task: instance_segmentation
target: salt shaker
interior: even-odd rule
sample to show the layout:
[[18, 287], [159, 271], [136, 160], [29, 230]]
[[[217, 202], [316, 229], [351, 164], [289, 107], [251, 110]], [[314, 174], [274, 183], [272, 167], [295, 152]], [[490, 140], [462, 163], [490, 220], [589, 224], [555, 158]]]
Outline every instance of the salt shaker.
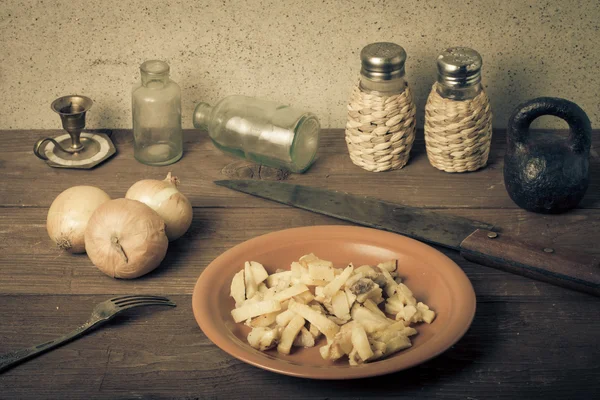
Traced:
[[360, 55], [362, 67], [358, 84], [354, 87], [349, 102], [345, 138], [352, 162], [366, 170], [376, 172], [399, 169], [407, 163], [415, 136], [416, 122], [415, 118], [416, 110], [410, 89], [404, 78], [405, 72], [406, 51], [400, 46], [394, 43], [380, 42], [370, 44], [363, 48]]
[[425, 137], [427, 154], [430, 164], [436, 168], [448, 172], [461, 172], [474, 171], [485, 166], [489, 155], [492, 133], [492, 115], [489, 100], [481, 84], [481, 75], [482, 59], [477, 51], [464, 47], [455, 47], [444, 50], [437, 59], [438, 79], [433, 85], [427, 101], [425, 113]]
[[132, 90], [132, 104], [134, 147], [134, 155], [137, 160], [145, 164], [158, 166], [171, 164], [179, 160], [182, 156], [181, 101], [181, 91], [179, 86], [169, 78], [169, 65], [165, 62], [158, 60], [150, 60], [143, 63], [140, 68], [141, 74], [141, 83]]

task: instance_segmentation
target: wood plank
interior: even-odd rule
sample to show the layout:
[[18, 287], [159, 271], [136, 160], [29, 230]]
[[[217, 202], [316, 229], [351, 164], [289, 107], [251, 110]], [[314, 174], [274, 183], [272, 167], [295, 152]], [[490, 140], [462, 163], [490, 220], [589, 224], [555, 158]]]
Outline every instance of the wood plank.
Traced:
[[[107, 163], [89, 171], [56, 169], [51, 168], [32, 154], [31, 145], [41, 137], [57, 134], [61, 131], [0, 131], [3, 144], [0, 148], [0, 166], [3, 171], [3, 185], [0, 189], [0, 203], [4, 206], [47, 207], [60, 192], [71, 186], [86, 184], [100, 187], [113, 197], [121, 197], [132, 184], [140, 179], [165, 177], [167, 171], [173, 171], [182, 181], [181, 189], [196, 207], [282, 207], [276, 204], [214, 185], [212, 181], [229, 177], [222, 172], [236, 160], [218, 151], [202, 132], [194, 130], [186, 131], [185, 154], [180, 162], [168, 167], [148, 167], [134, 160], [130, 130], [116, 130], [112, 133], [119, 153]], [[421, 132], [419, 132], [410, 163], [404, 169], [383, 173], [371, 173], [353, 165], [348, 157], [342, 130], [323, 130], [319, 159], [306, 174], [291, 174], [286, 181], [293, 183], [316, 186], [379, 198], [412, 206], [435, 208], [517, 208], [505, 191], [502, 174], [505, 145], [505, 131], [494, 131], [493, 145], [488, 168], [468, 174], [450, 174], [434, 169], [427, 161]], [[586, 196], [580, 205], [581, 208], [600, 208], [600, 180], [593, 179]], [[600, 157], [594, 148], [591, 166], [592, 177], [600, 173]], [[594, 131], [594, 138], [600, 137], [600, 131]]]
[[[0, 287], [3, 293], [89, 294], [114, 293], [147, 293], [190, 294], [199, 275], [210, 262], [224, 251], [248, 239], [274, 231], [292, 227], [347, 223], [331, 218], [290, 207], [279, 209], [275, 215], [271, 209], [261, 208], [242, 209], [195, 208], [193, 225], [186, 235], [171, 244], [166, 258], [158, 269], [144, 277], [130, 281], [116, 280], [108, 277], [92, 266], [86, 255], [74, 255], [60, 251], [47, 236], [45, 228], [46, 208], [0, 208], [0, 272]], [[600, 210], [578, 210], [558, 216], [547, 216], [514, 210], [458, 209], [454, 210], [440, 210], [441, 213], [459, 215], [484, 221], [497, 225], [505, 233], [549, 247], [561, 246], [576, 251], [600, 254], [600, 248], [594, 244], [600, 235]], [[557, 298], [578, 299], [591, 302], [592, 297], [467, 262], [452, 250], [439, 249], [463, 268], [473, 283], [477, 293], [508, 301], [528, 297], [540, 301]]]
[[[156, 399], [225, 398], [294, 399], [321, 398], [490, 399], [542, 398], [553, 399], [593, 399], [600, 390], [600, 370], [596, 367], [600, 354], [596, 339], [600, 333], [600, 320], [589, 317], [600, 314], [600, 302], [588, 302], [583, 309], [580, 301], [560, 301], [544, 303], [487, 301], [480, 297], [476, 315], [470, 330], [456, 345], [438, 357], [415, 368], [385, 376], [355, 381], [307, 381], [275, 374], [244, 364], [221, 351], [206, 338], [193, 320], [190, 295], [170, 296], [178, 305], [175, 309], [147, 308], [133, 310], [80, 339], [10, 370], [0, 376], [0, 397], [7, 399], [52, 398], [70, 399], [87, 398], [145, 398]], [[18, 296], [0, 296], [0, 354], [52, 339], [68, 331], [87, 319], [93, 306], [108, 296]]]

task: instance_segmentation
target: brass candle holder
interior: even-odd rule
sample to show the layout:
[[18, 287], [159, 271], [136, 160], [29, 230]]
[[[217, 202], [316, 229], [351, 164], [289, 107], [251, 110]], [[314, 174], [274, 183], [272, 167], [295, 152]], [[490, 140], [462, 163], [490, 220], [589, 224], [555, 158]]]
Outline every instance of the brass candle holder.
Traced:
[[52, 102], [51, 109], [60, 115], [63, 127], [68, 133], [54, 138], [43, 138], [37, 141], [33, 148], [34, 154], [39, 158], [46, 161], [49, 166], [60, 168], [89, 169], [94, 167], [109, 158], [117, 152], [111, 140], [106, 134], [100, 133], [83, 132], [85, 125], [85, 117], [94, 102], [90, 98], [78, 95], [70, 95], [58, 98]]

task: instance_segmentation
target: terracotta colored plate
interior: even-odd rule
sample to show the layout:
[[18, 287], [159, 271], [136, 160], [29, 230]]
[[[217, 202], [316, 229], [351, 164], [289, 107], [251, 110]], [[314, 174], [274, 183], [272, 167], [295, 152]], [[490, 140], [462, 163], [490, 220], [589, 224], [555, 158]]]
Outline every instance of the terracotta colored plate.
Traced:
[[[316, 226], [290, 229], [271, 233], [249, 240], [230, 249], [214, 260], [201, 275], [196, 284], [192, 298], [194, 315], [200, 327], [209, 339], [229, 354], [247, 363], [270, 371], [293, 376], [317, 379], [348, 379], [381, 375], [415, 366], [442, 353], [459, 340], [468, 329], [474, 316], [476, 304], [474, 290], [469, 280], [460, 268], [446, 256], [429, 246], [404, 236], [368, 228], [348, 226]], [[264, 353], [254, 349], [245, 341], [250, 328], [233, 321], [230, 312], [235, 302], [229, 297], [230, 285], [233, 275], [242, 269], [245, 261], [257, 261], [263, 264], [270, 274], [279, 268], [289, 269], [290, 263], [311, 252], [323, 259], [332, 261], [336, 267], [345, 267], [350, 261], [356, 266], [376, 263], [395, 258], [399, 260], [399, 274], [413, 291], [417, 299], [424, 302], [437, 312], [437, 317], [432, 324], [419, 324], [416, 328], [419, 333], [412, 337], [413, 346], [388, 358], [359, 366], [349, 366], [346, 358], [333, 362], [322, 360], [317, 349], [326, 342], [322, 337], [316, 347], [308, 349], [293, 348], [289, 356], [279, 355], [275, 349]]]

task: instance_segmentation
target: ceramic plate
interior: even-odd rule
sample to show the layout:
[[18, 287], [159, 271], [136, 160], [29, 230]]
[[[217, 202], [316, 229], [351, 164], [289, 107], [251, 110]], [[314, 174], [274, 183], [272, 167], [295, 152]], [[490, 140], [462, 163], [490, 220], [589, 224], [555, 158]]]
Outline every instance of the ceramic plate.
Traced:
[[[214, 260], [203, 272], [196, 283], [192, 299], [195, 318], [200, 327], [209, 339], [227, 353], [247, 363], [273, 372], [300, 377], [318, 379], [349, 379], [381, 375], [409, 368], [439, 355], [459, 340], [468, 329], [474, 316], [476, 304], [474, 290], [468, 278], [454, 262], [440, 252], [425, 244], [400, 235], [368, 228], [348, 226], [315, 226], [284, 230], [271, 233], [249, 240], [230, 249]], [[314, 348], [304, 349], [294, 348], [289, 356], [279, 355], [276, 350], [261, 352], [252, 348], [245, 340], [250, 328], [233, 321], [230, 312], [234, 306], [234, 301], [229, 296], [230, 284], [234, 274], [242, 269], [245, 261], [257, 261], [263, 264], [270, 274], [279, 268], [289, 269], [290, 263], [311, 252], [323, 259], [332, 261], [336, 267], [345, 267], [350, 261], [356, 266], [372, 264], [395, 258], [399, 259], [399, 273], [418, 300], [427, 303], [438, 315], [431, 325], [423, 323], [416, 326], [418, 334], [412, 337], [413, 346], [385, 359], [358, 366], [349, 366], [346, 357], [336, 362], [326, 361], [321, 358], [318, 350], [325, 342], [323, 337]]]

